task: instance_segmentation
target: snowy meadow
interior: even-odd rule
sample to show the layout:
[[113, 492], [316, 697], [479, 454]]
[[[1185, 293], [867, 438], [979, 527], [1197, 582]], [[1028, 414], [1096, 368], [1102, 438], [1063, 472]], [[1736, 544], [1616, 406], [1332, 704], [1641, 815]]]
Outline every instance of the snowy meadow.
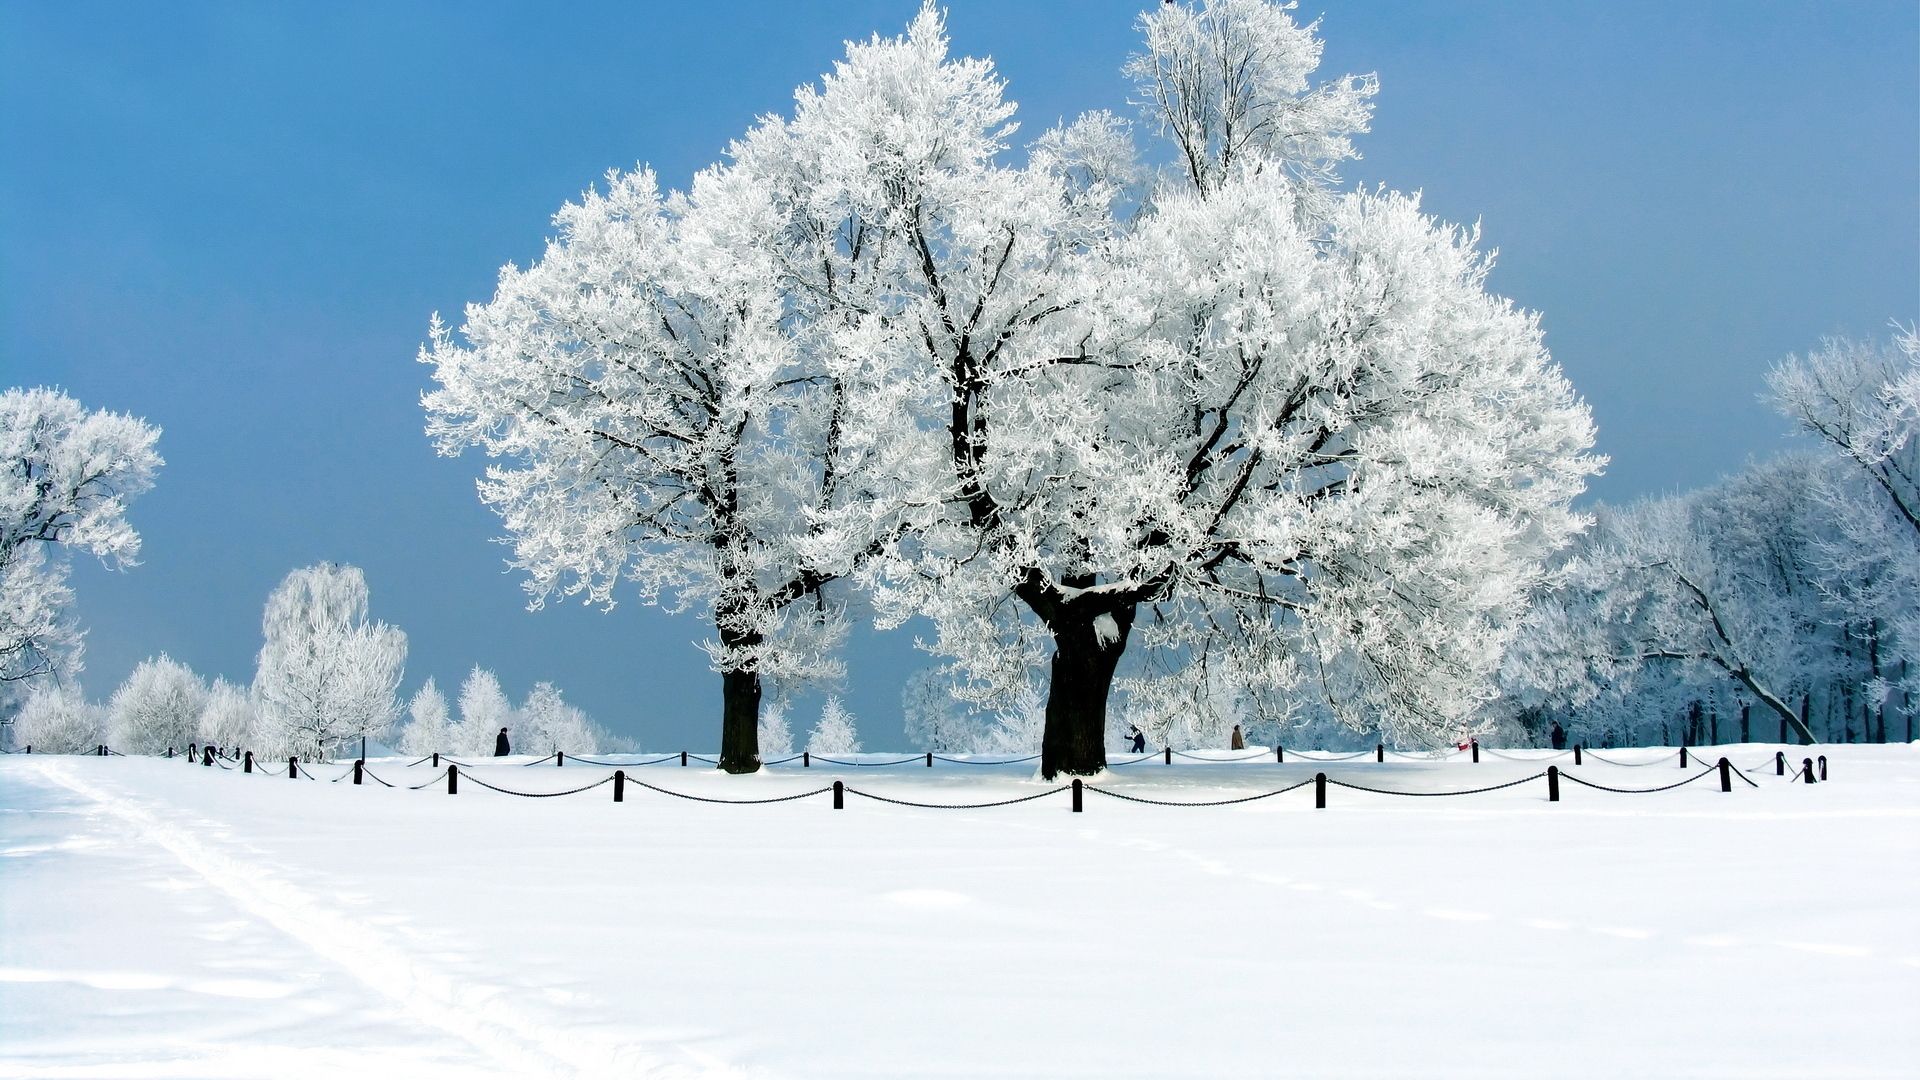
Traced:
[[[1416, 1076], [1903, 1076], [1920, 1046], [1906, 1013], [1920, 965], [1911, 901], [1920, 871], [1920, 752], [1910, 746], [1826, 748], [1830, 782], [1809, 786], [1772, 774], [1773, 745], [1696, 751], [1758, 768], [1723, 795], [1715, 775], [1658, 794], [1620, 795], [1567, 783], [1552, 804], [1541, 781], [1459, 798], [1403, 798], [1331, 786], [1326, 810], [1314, 810], [1312, 786], [1231, 807], [1167, 807], [1087, 794], [1077, 816], [1064, 793], [982, 810], [927, 810], [850, 796], [838, 812], [826, 796], [766, 805], [709, 805], [630, 785], [617, 805], [606, 784], [570, 797], [521, 800], [465, 782], [452, 797], [430, 764], [383, 758], [355, 788], [347, 766], [318, 766], [312, 782], [157, 759], [17, 756], [0, 759], [0, 865], [9, 884], [0, 926], [0, 1073], [11, 1076], [504, 1076], [1033, 1077]], [[1555, 760], [1569, 775], [1617, 788], [1655, 788], [1695, 775], [1665, 750], [1618, 750], [1579, 766], [1540, 751], [1330, 762], [1142, 758], [1087, 782], [1117, 793], [1181, 803], [1236, 798], [1327, 776], [1384, 790], [1447, 791], [1519, 780]], [[969, 803], [1048, 791], [1032, 765], [777, 766], [740, 778], [673, 758], [626, 772], [660, 789], [717, 799], [775, 798], [831, 783], [906, 801]], [[513, 759], [468, 773], [502, 788], [558, 792], [609, 777], [610, 768]]]

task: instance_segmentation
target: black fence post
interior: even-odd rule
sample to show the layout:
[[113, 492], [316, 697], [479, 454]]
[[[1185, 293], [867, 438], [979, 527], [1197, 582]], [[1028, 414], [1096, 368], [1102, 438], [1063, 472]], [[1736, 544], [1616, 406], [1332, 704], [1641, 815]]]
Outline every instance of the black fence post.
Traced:
[[617, 803], [624, 801], [624, 789], [626, 778], [624, 770], [617, 770], [613, 775], [613, 801]]
[[1583, 764], [1583, 749], [1581, 745], [1577, 743], [1573, 746], [1574, 760], [1576, 766]]
[[1384, 743], [1376, 743], [1376, 763], [1384, 763]]
[[926, 755], [926, 768], [933, 768], [933, 755], [930, 750]]
[[1282, 745], [1276, 745], [1275, 749], [1276, 757], [1276, 763], [1284, 764], [1284, 753]]
[[439, 761], [440, 755], [437, 751], [431, 753], [431, 767], [438, 768], [440, 763]]
[[363, 781], [363, 777], [364, 759], [356, 759], [353, 764], [353, 784], [357, 786], [361, 785]]
[[196, 743], [190, 743], [186, 755], [188, 761], [191, 765], [198, 756], [198, 748]]
[[556, 767], [564, 767], [564, 751], [560, 750], [557, 750], [555, 755], [556, 763]]
[[1081, 780], [1077, 778], [1072, 781], [1071, 798], [1071, 813], [1082, 813], [1083, 786]]
[[687, 751], [684, 750], [680, 752], [681, 764], [685, 768], [688, 764], [688, 760], [689, 756]]
[[105, 744], [97, 744], [96, 751], [96, 756], [107, 756], [107, 748]]
[[1726, 793], [1732, 792], [1731, 781], [1731, 763], [1726, 757], [1721, 757], [1718, 762], [1718, 768], [1720, 775], [1721, 792]]
[[290, 779], [297, 779], [299, 775], [298, 770], [298, 761], [297, 756], [290, 756], [288, 760], [288, 775]]
[[802, 757], [803, 767], [810, 767], [810, 751], [803, 751]]
[[253, 772], [254, 760], [253, 752], [249, 750], [245, 752], [243, 762], [243, 769], [245, 773], [250, 774]]
[[447, 772], [448, 785], [447, 792], [450, 795], [457, 794], [458, 786], [458, 765], [449, 765]]
[[1164, 748], [1164, 763], [1167, 765], [1171, 765], [1172, 752], [1171, 751], [1170, 746]]
[[1689, 763], [1688, 750], [1685, 746], [1681, 746], [1679, 753], [1679, 764], [1682, 769], [1689, 768]]
[[172, 759], [175, 755], [175, 751], [173, 747], [169, 746], [167, 749], [167, 758]]
[[1550, 765], [1545, 773], [1548, 783], [1548, 796], [1550, 802], [1560, 802], [1559, 771], [1557, 766]]
[[843, 782], [839, 780], [835, 780], [833, 784], [833, 808], [837, 810], [844, 809], [844, 786]]
[[203, 747], [201, 753], [203, 766], [208, 767], [212, 766], [215, 753], [214, 747]]
[[1826, 755], [1822, 754], [1817, 757], [1819, 779], [1824, 782], [1828, 779], [1828, 767]]
[[1786, 760], [1783, 751], [1776, 751], [1776, 776], [1784, 776], [1786, 771]]
[[1470, 743], [1471, 759], [1472, 763], [1479, 763], [1480, 759], [1480, 750], [1477, 739], [1471, 739]]
[[1315, 777], [1315, 803], [1316, 809], [1326, 809], [1326, 784], [1327, 778], [1325, 772], [1318, 772]]
[[1811, 758], [1803, 759], [1802, 779], [1804, 783], [1811, 784], [1817, 782], [1814, 771], [1813, 762]]

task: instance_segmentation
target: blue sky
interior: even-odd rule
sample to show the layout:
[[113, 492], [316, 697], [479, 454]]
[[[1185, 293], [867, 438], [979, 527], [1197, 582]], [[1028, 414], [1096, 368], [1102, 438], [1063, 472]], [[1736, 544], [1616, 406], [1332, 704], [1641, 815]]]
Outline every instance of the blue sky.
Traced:
[[[0, 0], [0, 385], [58, 384], [87, 404], [141, 414], [162, 427], [166, 469], [132, 514], [146, 541], [143, 566], [119, 575], [83, 563], [74, 576], [89, 637], [87, 688], [104, 696], [141, 657], [165, 650], [205, 673], [250, 678], [264, 596], [290, 568], [329, 558], [366, 568], [376, 614], [410, 633], [407, 690], [431, 674], [450, 690], [474, 662], [496, 668], [515, 697], [548, 678], [601, 721], [661, 750], [717, 743], [718, 683], [692, 645], [700, 625], [627, 603], [610, 613], [569, 605], [530, 614], [472, 486], [480, 462], [435, 458], [420, 429], [426, 369], [412, 360], [430, 315], [489, 295], [498, 265], [538, 254], [553, 211], [609, 169], [646, 161], [679, 185], [752, 121], [831, 65], [846, 38], [899, 31], [913, 2], [672, 4], [53, 4]], [[1593, 492], [1612, 501], [1704, 484], [1783, 444], [1784, 424], [1756, 400], [1768, 364], [1829, 334], [1875, 335], [1920, 313], [1920, 17], [1912, 2], [1601, 4], [1327, 2], [1305, 8], [1324, 15], [1327, 72], [1378, 71], [1383, 91], [1351, 180], [1423, 192], [1431, 212], [1481, 224], [1500, 257], [1494, 288], [1543, 314], [1550, 348], [1594, 409], [1611, 468]], [[952, 0], [954, 49], [997, 60], [1030, 135], [1088, 108], [1129, 109], [1118, 67], [1134, 46], [1133, 3]], [[902, 634], [855, 638], [847, 696], [870, 746], [900, 745], [898, 687], [923, 661]]]

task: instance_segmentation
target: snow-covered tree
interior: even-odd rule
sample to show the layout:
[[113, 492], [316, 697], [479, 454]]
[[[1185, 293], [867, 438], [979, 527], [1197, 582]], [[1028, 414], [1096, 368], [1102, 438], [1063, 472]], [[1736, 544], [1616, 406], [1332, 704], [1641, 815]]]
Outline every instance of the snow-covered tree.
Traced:
[[559, 689], [549, 682], [538, 682], [517, 713], [518, 732], [515, 738], [515, 748], [521, 752], [543, 755], [561, 751], [572, 753], [590, 753], [598, 749], [595, 728], [583, 710], [566, 703]]
[[68, 680], [80, 671], [81, 633], [71, 615], [72, 593], [66, 583], [70, 551], [85, 551], [117, 569], [135, 564], [141, 541], [124, 514], [129, 501], [148, 490], [162, 461], [153, 448], [161, 432], [136, 418], [102, 410], [90, 412], [56, 389], [13, 389], [0, 393], [0, 513], [0, 715], [12, 711], [31, 683]]
[[434, 679], [430, 676], [409, 701], [407, 722], [400, 734], [400, 749], [407, 754], [426, 755], [438, 752], [452, 752], [449, 709], [446, 697], [438, 688]]
[[264, 644], [258, 659], [254, 689], [260, 707], [263, 744], [274, 751], [320, 759], [350, 740], [383, 737], [400, 712], [396, 691], [403, 673], [407, 647], [406, 634], [388, 624], [368, 621], [368, 590], [363, 572], [357, 567], [325, 563], [293, 571], [267, 599], [263, 620]]
[[823, 708], [822, 715], [809, 734], [806, 749], [814, 755], [842, 755], [860, 753], [861, 747], [854, 719], [837, 695], [828, 695]]
[[902, 692], [902, 708], [908, 745], [938, 753], [973, 753], [982, 733], [982, 724], [965, 704], [955, 696], [950, 673], [937, 668], [919, 672], [909, 678]]
[[798, 251], [827, 242], [804, 207], [742, 151], [735, 163], [701, 171], [689, 191], [662, 197], [652, 171], [609, 174], [606, 192], [591, 191], [556, 215], [557, 236], [532, 268], [505, 267], [491, 302], [469, 306], [458, 339], [437, 321], [422, 356], [441, 387], [425, 397], [429, 430], [444, 454], [477, 445], [506, 462], [489, 468], [479, 494], [505, 521], [534, 606], [557, 594], [611, 606], [622, 578], [632, 581], [642, 602], [702, 613], [716, 633], [704, 646], [722, 679], [721, 768], [737, 773], [758, 768], [757, 725], [763, 677], [797, 681], [837, 678], [835, 651], [845, 633], [838, 603], [823, 591], [889, 528], [874, 515], [842, 513], [870, 447], [905, 419], [882, 386], [861, 388], [862, 415], [850, 416], [848, 402], [862, 375], [860, 353], [836, 349], [807, 310], [823, 306], [782, 265]]
[[182, 751], [199, 738], [199, 722], [209, 694], [204, 682], [187, 667], [164, 654], [140, 662], [109, 700], [110, 744], [125, 753], [161, 754], [171, 747]]
[[452, 733], [450, 751], [467, 754], [489, 754], [493, 752], [498, 732], [514, 727], [515, 718], [511, 703], [494, 673], [476, 665], [463, 682], [459, 698], [460, 718]]
[[[1282, 170], [1300, 191], [1322, 197], [1336, 181], [1339, 162], [1359, 156], [1349, 136], [1367, 132], [1378, 84], [1375, 76], [1348, 76], [1314, 86], [1323, 46], [1317, 36], [1318, 22], [1300, 26], [1289, 14], [1297, 5], [1255, 0], [1205, 0], [1197, 7], [1176, 3], [1159, 5], [1138, 17], [1147, 48], [1130, 60], [1125, 69], [1147, 109], [1148, 121], [1179, 151], [1184, 169], [1198, 189], [1209, 192], [1223, 186], [1240, 171]], [[1308, 198], [1321, 209], [1325, 198]]]
[[[845, 279], [882, 281], [872, 316], [844, 319], [840, 350], [877, 357], [892, 373], [877, 383], [925, 388], [913, 402], [922, 439], [875, 471], [898, 481], [879, 494], [904, 506], [915, 528], [862, 572], [889, 624], [928, 614], [940, 627], [935, 647], [959, 660], [990, 698], [1016, 685], [1052, 649], [1042, 773], [1097, 771], [1103, 763], [1109, 687], [1139, 620], [1144, 645], [1178, 655], [1202, 641], [1231, 640], [1252, 686], [1292, 692], [1304, 682], [1356, 726], [1384, 717], [1401, 742], [1446, 739], [1487, 696], [1502, 646], [1550, 554], [1582, 525], [1566, 506], [1596, 467], [1589, 414], [1544, 354], [1536, 319], [1484, 291], [1489, 264], [1471, 233], [1432, 221], [1404, 196], [1362, 193], [1328, 200], [1324, 219], [1302, 210], [1303, 186], [1283, 147], [1336, 146], [1354, 126], [1355, 110], [1297, 110], [1329, 125], [1311, 139], [1199, 141], [1187, 180], [1155, 190], [1139, 217], [1122, 218], [1114, 169], [1081, 167], [1121, 153], [1112, 125], [1097, 117], [1041, 141], [1025, 168], [1002, 163], [1013, 109], [987, 62], [949, 59], [941, 16], [926, 7], [903, 38], [859, 43], [819, 90], [802, 92], [778, 139], [809, 205], [834, 207], [861, 242], [822, 247], [813, 292]], [[1278, 93], [1296, 79], [1250, 77], [1249, 92]], [[1209, 19], [1251, 18], [1257, 6], [1217, 4]], [[1248, 115], [1281, 115], [1279, 101], [1248, 105]], [[756, 165], [777, 155], [750, 138]]]
[[19, 747], [31, 747], [34, 753], [66, 754], [91, 752], [106, 739], [107, 713], [103, 707], [87, 700], [77, 683], [62, 684], [44, 680], [31, 686], [13, 724], [15, 745]]
[[784, 701], [776, 701], [768, 703], [762, 708], [759, 721], [758, 740], [759, 751], [766, 759], [777, 759], [790, 756], [794, 753], [793, 736], [787, 714], [787, 707]]
[[247, 689], [217, 677], [207, 692], [197, 723], [199, 742], [222, 747], [241, 747], [257, 736], [257, 710]]

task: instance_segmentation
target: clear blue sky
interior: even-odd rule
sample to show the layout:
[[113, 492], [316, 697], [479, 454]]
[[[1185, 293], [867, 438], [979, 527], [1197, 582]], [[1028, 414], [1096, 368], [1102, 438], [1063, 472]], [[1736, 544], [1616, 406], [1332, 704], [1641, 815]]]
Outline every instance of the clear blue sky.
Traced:
[[[659, 749], [717, 743], [718, 684], [693, 646], [700, 625], [626, 603], [612, 614], [570, 605], [530, 614], [473, 488], [479, 461], [435, 458], [420, 429], [426, 370], [412, 360], [429, 315], [489, 295], [498, 265], [538, 254], [553, 210], [609, 169], [649, 161], [675, 185], [839, 56], [843, 39], [902, 28], [915, 2], [697, 4], [117, 3], [0, 1], [0, 385], [59, 384], [85, 403], [141, 414], [164, 428], [165, 470], [132, 514], [146, 541], [143, 566], [121, 575], [83, 564], [74, 576], [89, 637], [87, 688], [104, 696], [141, 657], [165, 650], [209, 675], [250, 678], [264, 596], [290, 568], [329, 558], [366, 568], [376, 614], [410, 633], [407, 691], [431, 673], [450, 689], [475, 662], [496, 668], [515, 697], [548, 678], [600, 720]], [[1611, 468], [1594, 493], [1611, 500], [1703, 484], [1780, 445], [1784, 425], [1755, 400], [1768, 364], [1833, 332], [1871, 335], [1920, 313], [1920, 20], [1912, 3], [1326, 3], [1327, 71], [1378, 71], [1383, 92], [1353, 180], [1424, 191], [1432, 212], [1482, 224], [1501, 257], [1495, 288], [1543, 314], [1550, 347], [1594, 408]], [[1133, 2], [952, 1], [955, 50], [998, 60], [1030, 134], [1091, 107], [1127, 108], [1118, 66], [1134, 47]], [[902, 636], [855, 638], [848, 697], [870, 746], [900, 745], [898, 687], [922, 662]]]

